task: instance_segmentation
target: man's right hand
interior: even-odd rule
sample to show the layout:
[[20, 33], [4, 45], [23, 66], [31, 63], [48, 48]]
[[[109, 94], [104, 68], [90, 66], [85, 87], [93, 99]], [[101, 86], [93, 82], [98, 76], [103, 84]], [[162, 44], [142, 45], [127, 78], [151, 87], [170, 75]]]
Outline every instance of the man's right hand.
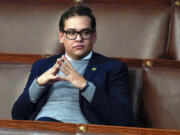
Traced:
[[53, 66], [53, 67], [48, 70], [40, 76], [36, 79], [38, 80], [36, 80], [39, 85], [39, 86], [43, 86], [51, 84], [55, 82], [62, 81], [64, 81], [63, 77], [59, 75], [58, 74], [58, 73], [60, 69], [60, 65], [63, 61], [63, 59], [59, 58], [61, 59], [58, 59], [54, 65]]

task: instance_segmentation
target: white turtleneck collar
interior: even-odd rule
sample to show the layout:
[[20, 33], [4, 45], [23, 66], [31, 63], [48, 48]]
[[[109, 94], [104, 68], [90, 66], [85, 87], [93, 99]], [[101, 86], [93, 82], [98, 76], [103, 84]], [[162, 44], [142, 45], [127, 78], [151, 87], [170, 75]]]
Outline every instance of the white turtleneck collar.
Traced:
[[[90, 51], [88, 55], [87, 55], [81, 59], [79, 60], [87, 60], [91, 58], [92, 56], [92, 51]], [[65, 53], [65, 56], [69, 61], [74, 60], [69, 56], [67, 54], [67, 53]]]

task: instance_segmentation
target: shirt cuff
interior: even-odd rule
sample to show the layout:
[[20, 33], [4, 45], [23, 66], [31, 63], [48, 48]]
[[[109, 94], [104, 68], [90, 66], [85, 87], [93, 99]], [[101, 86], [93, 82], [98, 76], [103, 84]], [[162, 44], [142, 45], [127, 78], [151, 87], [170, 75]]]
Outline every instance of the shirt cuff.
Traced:
[[89, 86], [87, 88], [85, 85], [85, 89], [82, 89], [84, 90], [80, 93], [88, 100], [86, 101], [91, 102], [93, 98], [95, 92], [96, 86], [91, 82], [87, 81], [87, 82]]
[[36, 103], [38, 99], [44, 91], [46, 87], [47, 86], [39, 86], [39, 85], [36, 80], [35, 78], [31, 85], [29, 89], [30, 100], [34, 103]]

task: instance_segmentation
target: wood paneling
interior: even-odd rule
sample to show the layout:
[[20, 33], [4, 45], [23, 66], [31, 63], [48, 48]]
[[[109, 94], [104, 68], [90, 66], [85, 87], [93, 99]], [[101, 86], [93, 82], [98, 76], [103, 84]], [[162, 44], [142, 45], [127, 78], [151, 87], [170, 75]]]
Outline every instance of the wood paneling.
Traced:
[[[43, 131], [51, 131], [71, 133], [75, 133], [80, 132], [78, 128], [82, 125], [76, 124], [69, 124], [54, 122], [44, 122], [30, 121], [12, 120], [0, 120], [0, 128], [5, 128], [7, 131], [8, 127], [10, 129], [24, 129], [28, 131], [29, 130]], [[86, 129], [85, 133], [82, 134], [87, 134], [91, 133], [91, 135], [94, 133], [112, 134], [131, 135], [145, 135], [143, 134], [150, 135], [179, 135], [180, 133], [180, 131], [174, 130], [163, 130], [159, 129], [141, 128], [122, 127], [120, 126], [107, 126], [97, 125], [93, 125], [89, 124], [91, 125], [83, 125]]]
[[98, 3], [111, 4], [109, 3], [114, 4], [121, 4], [136, 5], [171, 5], [171, 1], [173, 0], [133, 0], [135, 1], [131, 0], [85, 0], [85, 2], [94, 3]]
[[[126, 4], [131, 5], [171, 5], [172, 1], [175, 1], [173, 0], [133, 0], [135, 1], [131, 0], [83, 0], [83, 3], [93, 3], [98, 4], [96, 3], [101, 4], [124, 4], [128, 5]], [[76, 0], [0, 0], [0, 2], [11, 2], [15, 3], [16, 2], [18, 3], [23, 2], [27, 2], [25, 3], [29, 2], [44, 3], [62, 3], [60, 4], [65, 3], [75, 3]]]
[[47, 57], [49, 55], [45, 55], [31, 54], [18, 54], [4, 53], [0, 53], [0, 63], [13, 63], [11, 64], [16, 63], [17, 65], [17, 63], [21, 64], [25, 63], [24, 64], [28, 63], [26, 64], [31, 64], [40, 59]]
[[74, 3], [73, 0], [0, 0], [0, 3], [18, 3], [16, 4], [24, 3], [28, 3], [26, 4], [30, 3], [45, 4], [73, 4]]
[[[151, 59], [138, 59], [126, 58], [110, 57], [113, 59], [118, 60], [124, 62], [130, 67], [151, 67], [147, 65], [147, 62], [150, 62], [152, 65], [152, 67], [160, 67], [176, 68], [180, 68], [180, 61], [173, 60], [169, 60]], [[4, 63], [17, 64], [31, 64], [40, 59], [46, 58], [53, 55], [49, 54], [20, 54], [4, 53], [0, 53], [0, 63]]]
[[[130, 59], [126, 58], [114, 58], [113, 56], [113, 60], [114, 59], [124, 62], [130, 67], [145, 67], [147, 68], [152, 66], [153, 67], [160, 67], [175, 68], [180, 68], [180, 61], [172, 60], [168, 60], [152, 59], [132, 59], [128, 58]], [[147, 62], [151, 62], [149, 63], [153, 65], [149, 66], [148, 67]]]

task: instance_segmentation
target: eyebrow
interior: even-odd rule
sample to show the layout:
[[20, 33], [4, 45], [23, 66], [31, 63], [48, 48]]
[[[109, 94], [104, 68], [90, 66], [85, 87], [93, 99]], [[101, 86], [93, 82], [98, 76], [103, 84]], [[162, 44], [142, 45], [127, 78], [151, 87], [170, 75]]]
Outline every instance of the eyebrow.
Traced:
[[[77, 31], [77, 30], [73, 28], [70, 28], [66, 30], [76, 31]], [[91, 30], [91, 28], [85, 28], [79, 31], [87, 30]]]

